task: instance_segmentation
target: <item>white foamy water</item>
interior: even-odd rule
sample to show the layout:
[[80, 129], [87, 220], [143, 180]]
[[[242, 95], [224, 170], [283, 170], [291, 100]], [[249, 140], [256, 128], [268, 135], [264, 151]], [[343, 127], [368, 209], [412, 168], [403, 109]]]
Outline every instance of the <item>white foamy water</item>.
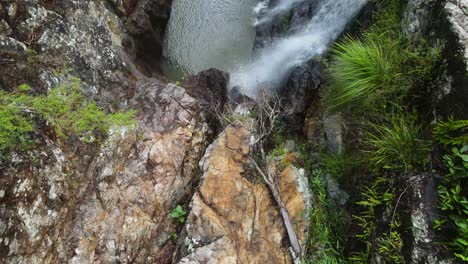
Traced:
[[257, 15], [262, 14], [261, 18], [256, 20], [254, 24], [256, 26], [265, 23], [269, 22], [274, 18], [279, 15], [287, 13], [289, 11], [300, 2], [304, 2], [306, 0], [280, 0], [277, 5], [273, 8], [269, 9], [268, 8], [270, 1], [271, 0], [265, 0], [261, 2], [254, 8], [254, 11]]
[[[359, 11], [368, 0], [322, 0], [319, 4], [317, 12], [308, 24], [301, 30], [292, 35], [276, 41], [270, 46], [264, 48], [258, 52], [258, 56], [250, 63], [242, 66], [231, 74], [229, 87], [239, 86], [240, 92], [249, 96], [254, 97], [259, 86], [266, 87], [273, 89], [279, 87], [290, 72], [295, 66], [300, 65], [315, 57], [323, 54], [331, 43], [335, 40], [344, 29], [349, 22]], [[289, 8], [294, 6], [292, 3]]]

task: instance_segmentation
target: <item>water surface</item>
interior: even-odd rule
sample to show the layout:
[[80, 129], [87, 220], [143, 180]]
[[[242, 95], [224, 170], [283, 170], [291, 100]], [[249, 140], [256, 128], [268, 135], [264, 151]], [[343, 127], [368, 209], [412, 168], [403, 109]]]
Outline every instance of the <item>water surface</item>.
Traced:
[[259, 0], [174, 0], [165, 40], [162, 66], [163, 72], [166, 76], [174, 80], [179, 79], [184, 72], [188, 75], [213, 67], [229, 72], [237, 68], [241, 64], [249, 60], [251, 56], [255, 34], [255, 30], [253, 26], [254, 16], [253, 9]]

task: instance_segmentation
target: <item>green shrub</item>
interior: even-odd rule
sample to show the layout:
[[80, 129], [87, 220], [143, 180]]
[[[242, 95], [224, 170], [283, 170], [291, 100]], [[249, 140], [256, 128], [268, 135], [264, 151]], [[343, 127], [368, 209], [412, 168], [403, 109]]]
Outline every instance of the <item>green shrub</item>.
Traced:
[[371, 123], [369, 131], [366, 134], [364, 140], [370, 149], [368, 152], [370, 157], [370, 161], [379, 168], [390, 169], [403, 169], [406, 171], [426, 163], [431, 146], [431, 142], [426, 140], [422, 140], [422, 129], [417, 122], [414, 114], [406, 113], [400, 109], [389, 112], [387, 117], [377, 123]]
[[68, 136], [76, 136], [86, 142], [97, 141], [101, 139], [107, 135], [109, 128], [113, 125], [130, 125], [134, 123], [133, 117], [135, 113], [134, 111], [111, 113], [105, 113], [93, 100], [87, 100], [82, 88], [78, 79], [73, 78], [51, 90], [49, 94], [45, 95], [34, 96], [30, 94], [31, 88], [26, 85], [22, 85], [17, 88], [15, 92], [9, 93], [0, 90], [0, 155], [5, 158], [12, 151], [20, 151], [28, 149], [34, 142], [34, 132], [40, 133], [34, 128], [42, 121], [47, 121], [51, 126], [58, 137], [63, 139]]
[[447, 122], [442, 122], [438, 123], [433, 132], [436, 140], [443, 144], [448, 145], [459, 145], [468, 144], [468, 120], [454, 120], [452, 116]]
[[447, 169], [447, 172], [444, 179], [444, 182], [438, 186], [438, 191], [440, 202], [440, 208], [448, 217], [442, 221], [438, 222], [450, 222], [450, 226], [455, 229], [456, 234], [452, 241], [448, 243], [449, 246], [456, 257], [464, 261], [468, 261], [468, 191], [466, 187], [468, 184], [468, 144], [460, 148], [454, 147], [451, 154], [444, 155], [444, 163]]
[[345, 180], [355, 175], [355, 173], [364, 173], [366, 170], [366, 165], [368, 164], [363, 164], [364, 158], [362, 154], [359, 150], [352, 152], [346, 150], [339, 153], [335, 153], [325, 152], [321, 154], [321, 164], [327, 172], [335, 178], [340, 180], [343, 179]]
[[0, 157], [4, 156], [6, 151], [17, 149], [24, 149], [33, 143], [31, 135], [34, 131], [34, 127], [32, 122], [33, 114], [26, 108], [20, 107], [19, 100], [24, 100], [24, 97], [19, 95], [13, 97], [5, 92], [0, 90]]

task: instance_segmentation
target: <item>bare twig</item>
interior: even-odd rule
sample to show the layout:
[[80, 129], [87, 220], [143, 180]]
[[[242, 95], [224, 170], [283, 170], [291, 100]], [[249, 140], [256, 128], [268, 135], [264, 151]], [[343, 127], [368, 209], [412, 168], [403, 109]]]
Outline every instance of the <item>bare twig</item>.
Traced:
[[[263, 169], [250, 154], [246, 155], [237, 149], [238, 152], [247, 157], [257, 172], [263, 179], [273, 196], [275, 201], [279, 207], [280, 211], [291, 245], [293, 251], [292, 255], [296, 263], [300, 263], [302, 251], [289, 214], [281, 197], [277, 181], [275, 181], [274, 174], [269, 167], [266, 154], [264, 150], [264, 143], [273, 133], [277, 122], [279, 118], [292, 113], [292, 109], [285, 109], [282, 105], [283, 100], [275, 93], [264, 87], [259, 89], [256, 100], [256, 104], [251, 111], [254, 112], [254, 120], [251, 122], [237, 122], [237, 120], [232, 120], [235, 113], [235, 109], [225, 109], [223, 113], [219, 112], [216, 115], [222, 124], [226, 124], [237, 125], [241, 124], [254, 135], [255, 139], [251, 142], [251, 146], [260, 152], [263, 165]], [[253, 154], [255, 151], [251, 151]]]

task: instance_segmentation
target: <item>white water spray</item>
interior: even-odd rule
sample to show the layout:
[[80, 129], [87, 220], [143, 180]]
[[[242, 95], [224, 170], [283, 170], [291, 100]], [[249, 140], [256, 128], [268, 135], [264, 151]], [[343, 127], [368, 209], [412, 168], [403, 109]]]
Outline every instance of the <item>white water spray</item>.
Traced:
[[274, 18], [279, 15], [284, 14], [291, 10], [295, 5], [301, 2], [303, 2], [306, 0], [280, 0], [278, 4], [274, 7], [270, 9], [268, 9], [269, 3], [270, 5], [270, 0], [265, 0], [261, 2], [255, 7], [254, 11], [257, 15], [257, 16], [261, 14], [263, 16], [259, 19], [258, 17], [256, 21], [255, 20], [254, 26], [269, 22]]
[[274, 89], [280, 86], [284, 80], [295, 66], [303, 64], [312, 58], [323, 54], [327, 49], [331, 42], [335, 40], [344, 29], [348, 23], [359, 11], [368, 0], [322, 0], [319, 5], [318, 10], [311, 20], [303, 29], [288, 37], [275, 41], [271, 46], [266, 47], [259, 51], [258, 56], [249, 64], [241, 66], [237, 71], [231, 73], [230, 88], [237, 86], [243, 94], [254, 98], [259, 86], [265, 86]]

